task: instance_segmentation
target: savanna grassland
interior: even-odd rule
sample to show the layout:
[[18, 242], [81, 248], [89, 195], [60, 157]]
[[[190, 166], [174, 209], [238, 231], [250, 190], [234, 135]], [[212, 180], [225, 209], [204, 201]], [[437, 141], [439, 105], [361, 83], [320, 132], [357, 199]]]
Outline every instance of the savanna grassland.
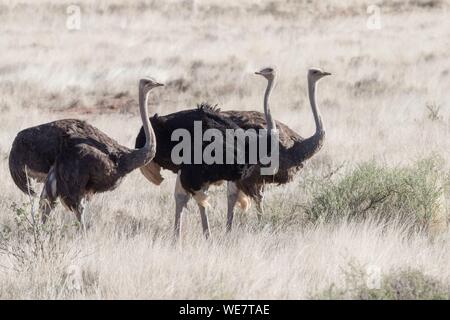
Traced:
[[[448, 228], [450, 168], [450, 1], [441, 0], [349, 1], [130, 1], [0, 1], [0, 131], [0, 299], [137, 298], [297, 299], [301, 298], [450, 299], [450, 232]], [[314, 124], [307, 96], [306, 72], [313, 65], [334, 73], [320, 82], [317, 95], [327, 133], [323, 149], [305, 164], [303, 172], [289, 185], [267, 187], [264, 218], [258, 223], [253, 206], [248, 213], [237, 213], [235, 230], [225, 235], [226, 193], [224, 186], [212, 188], [210, 218], [213, 240], [203, 240], [197, 208], [192, 202], [186, 213], [182, 241], [177, 246], [172, 242], [174, 174], [164, 171], [165, 180], [160, 187], [152, 185], [138, 172], [131, 173], [115, 191], [96, 195], [88, 208], [88, 233], [82, 237], [75, 224], [75, 216], [59, 205], [45, 228], [31, 221], [38, 201], [19, 192], [8, 171], [8, 156], [14, 136], [23, 128], [62, 118], [83, 118], [130, 148], [141, 125], [137, 102], [137, 79], [150, 75], [167, 85], [151, 93], [149, 113], [168, 114], [207, 101], [226, 110], [261, 110], [265, 82], [252, 74], [265, 65], [277, 65], [280, 78], [271, 98], [272, 114], [305, 137], [314, 133]], [[379, 28], [368, 28], [368, 7], [374, 3], [380, 9]], [[72, 3], [80, 7], [80, 28], [72, 30], [66, 26], [73, 13]]]

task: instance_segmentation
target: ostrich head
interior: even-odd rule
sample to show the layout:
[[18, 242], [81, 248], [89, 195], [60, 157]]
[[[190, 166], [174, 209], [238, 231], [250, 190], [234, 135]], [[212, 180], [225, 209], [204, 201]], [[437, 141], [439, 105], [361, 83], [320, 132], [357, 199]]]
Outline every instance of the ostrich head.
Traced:
[[328, 76], [332, 74], [324, 71], [319, 68], [310, 68], [308, 72], [308, 79], [311, 81], [316, 82], [322, 78], [326, 76]]
[[142, 90], [147, 93], [147, 92], [156, 87], [163, 86], [165, 85], [163, 84], [158, 82], [152, 78], [150, 77], [145, 77], [147, 78], [142, 78], [139, 83], [139, 87], [141, 91]]
[[276, 71], [275, 68], [271, 67], [267, 67], [257, 72], [255, 72], [255, 74], [260, 75], [264, 77], [268, 80], [272, 80], [274, 79], [276, 75]]

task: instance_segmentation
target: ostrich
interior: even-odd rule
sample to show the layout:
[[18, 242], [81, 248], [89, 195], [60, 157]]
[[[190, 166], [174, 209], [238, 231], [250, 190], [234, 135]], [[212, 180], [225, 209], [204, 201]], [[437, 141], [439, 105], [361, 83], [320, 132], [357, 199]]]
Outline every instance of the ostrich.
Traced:
[[83, 214], [86, 202], [92, 194], [113, 190], [118, 186], [125, 175], [151, 161], [156, 153], [156, 140], [154, 131], [148, 119], [147, 103], [150, 90], [163, 85], [150, 78], [140, 79], [139, 86], [139, 106], [145, 134], [145, 142], [141, 149], [130, 149], [121, 145], [101, 131], [83, 121], [72, 119], [59, 120], [26, 129], [19, 132], [13, 143], [9, 158], [9, 166], [12, 177], [19, 189], [26, 193], [35, 193], [28, 184], [27, 177], [35, 178], [44, 184], [40, 199], [40, 208], [42, 215], [42, 221], [45, 222], [59, 197], [65, 207], [74, 212], [83, 229], [85, 230], [84, 218]]
[[[195, 165], [195, 155], [190, 155], [189, 161], [178, 164], [172, 159], [172, 151], [178, 143], [172, 140], [173, 133], [178, 130], [183, 130], [189, 133], [190, 140], [189, 145], [194, 146], [200, 142], [195, 140], [195, 123], [202, 123], [202, 137], [208, 129], [218, 130], [222, 137], [225, 137], [227, 129], [240, 129], [237, 125], [227, 117], [223, 116], [219, 109], [202, 103], [195, 109], [184, 110], [163, 116], [154, 115], [150, 120], [155, 132], [157, 148], [155, 158], [141, 171], [148, 179], [158, 185], [163, 181], [160, 172], [161, 168], [177, 173], [177, 177], [174, 195], [175, 199], [175, 215], [174, 232], [175, 238], [179, 238], [181, 233], [181, 223], [182, 213], [190, 198], [194, 198], [199, 208], [203, 233], [206, 238], [210, 237], [209, 223], [207, 214], [208, 202], [208, 193], [209, 186], [224, 181], [234, 181], [242, 178], [245, 170], [251, 167], [246, 164], [237, 164], [235, 160], [232, 165], [216, 163], [208, 164], [203, 161]], [[144, 143], [144, 131], [142, 127], [136, 139], [136, 148], [141, 147]], [[202, 154], [207, 145], [204, 141], [200, 141]], [[221, 146], [224, 155], [227, 151], [227, 146], [224, 142]]]
[[[239, 127], [245, 130], [252, 129], [262, 129], [266, 128], [269, 132], [275, 129], [278, 133], [279, 145], [279, 171], [274, 175], [260, 175], [260, 170], [252, 170], [252, 175], [236, 180], [228, 180], [227, 193], [228, 199], [227, 222], [227, 231], [231, 231], [236, 203], [245, 211], [249, 208], [251, 198], [255, 201], [259, 218], [263, 210], [262, 206], [264, 183], [271, 183], [284, 184], [292, 180], [294, 176], [303, 166], [303, 162], [310, 158], [319, 151], [322, 145], [325, 133], [320, 113], [315, 100], [316, 87], [318, 80], [331, 74], [316, 68], [311, 68], [308, 72], [308, 90], [310, 102], [316, 126], [316, 131], [311, 137], [304, 139], [286, 125], [273, 119], [271, 115], [268, 100], [276, 79], [276, 71], [272, 68], [265, 68], [255, 73], [266, 78], [268, 82], [264, 97], [264, 113], [253, 111], [224, 111], [220, 114], [230, 119]], [[155, 159], [145, 166], [140, 168], [143, 175], [152, 183], [160, 185], [163, 180], [160, 170], [167, 167], [167, 163], [162, 163], [157, 151]], [[136, 140], [136, 147], [142, 146], [144, 139], [144, 133], [142, 129]], [[177, 188], [179, 188], [179, 182], [177, 178]], [[158, 142], [158, 148], [162, 145]]]
[[277, 173], [273, 175], [261, 175], [259, 170], [253, 170], [251, 175], [237, 181], [228, 181], [227, 190], [228, 199], [227, 220], [227, 231], [231, 231], [234, 214], [234, 208], [237, 204], [246, 211], [250, 204], [249, 197], [255, 201], [259, 220], [263, 212], [262, 202], [263, 198], [264, 184], [269, 183], [284, 184], [290, 182], [303, 166], [304, 161], [310, 158], [321, 149], [325, 135], [325, 132], [320, 112], [316, 103], [316, 92], [317, 82], [324, 77], [332, 74], [317, 68], [310, 68], [307, 75], [308, 87], [308, 94], [316, 128], [315, 132], [311, 137], [304, 139], [294, 131], [284, 124], [273, 120], [270, 111], [268, 100], [276, 78], [276, 71], [272, 68], [266, 68], [255, 74], [260, 75], [267, 79], [268, 83], [264, 97], [264, 115], [258, 112], [246, 111], [228, 111], [224, 113], [228, 116], [244, 130], [268, 127], [267, 130], [277, 130], [279, 141], [279, 169]]

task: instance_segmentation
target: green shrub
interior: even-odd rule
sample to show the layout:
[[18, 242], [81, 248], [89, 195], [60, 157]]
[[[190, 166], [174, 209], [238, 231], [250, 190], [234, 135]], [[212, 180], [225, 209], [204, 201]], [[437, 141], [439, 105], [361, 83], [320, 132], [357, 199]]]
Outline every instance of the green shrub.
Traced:
[[14, 222], [10, 225], [0, 225], [0, 255], [4, 255], [9, 258], [13, 271], [28, 271], [40, 264], [50, 262], [54, 264], [63, 260], [69, 255], [74, 253], [67, 251], [63, 244], [65, 239], [70, 238], [79, 237], [77, 231], [77, 225], [68, 225], [62, 224], [55, 219], [55, 215], [51, 215], [46, 224], [41, 223], [41, 218], [39, 210], [37, 209], [36, 198], [30, 197], [29, 201], [19, 205], [14, 203], [10, 206], [14, 214]]
[[428, 227], [432, 222], [446, 210], [443, 200], [445, 196], [445, 188], [448, 184], [448, 177], [443, 178], [443, 160], [435, 157], [421, 160], [409, 167], [399, 167], [393, 168], [383, 167], [373, 162], [362, 164], [351, 172], [340, 179], [319, 184], [315, 189], [313, 197], [308, 203], [305, 210], [308, 219], [314, 222], [320, 221], [327, 222], [342, 218], [349, 219], [363, 220], [369, 217], [384, 219], [393, 219], [408, 220], [416, 228]]
[[[51, 215], [45, 224], [42, 223], [36, 197], [30, 197], [28, 202], [20, 204], [13, 203], [11, 207], [15, 218], [6, 224], [0, 224], [0, 256], [5, 263], [1, 270], [9, 274], [8, 280], [0, 284], [0, 297], [7, 298], [17, 298], [16, 293], [21, 291], [21, 296], [29, 297], [42, 296], [52, 299], [63, 297], [76, 297], [82, 288], [85, 292], [90, 292], [95, 284], [91, 285], [93, 277], [74, 264], [80, 254], [80, 249], [73, 245], [83, 239], [78, 224], [65, 224], [55, 215]], [[79, 270], [80, 279], [77, 278], [78, 274], [72, 272]]]

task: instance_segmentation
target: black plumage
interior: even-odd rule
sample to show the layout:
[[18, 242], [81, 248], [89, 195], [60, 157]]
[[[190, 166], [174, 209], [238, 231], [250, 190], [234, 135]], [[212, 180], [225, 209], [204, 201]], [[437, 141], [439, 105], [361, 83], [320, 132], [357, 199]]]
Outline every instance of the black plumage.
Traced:
[[[172, 149], [180, 142], [171, 140], [172, 134], [175, 130], [184, 129], [189, 132], [191, 139], [191, 147], [200, 142], [194, 138], [194, 122], [199, 121], [202, 125], [202, 136], [206, 130], [211, 129], [217, 130], [225, 137], [227, 129], [238, 129], [239, 127], [230, 119], [223, 116], [218, 108], [212, 107], [207, 104], [202, 104], [195, 109], [186, 110], [163, 116], [156, 115], [149, 119], [155, 132], [157, 144], [156, 155], [152, 161], [156, 163], [161, 167], [176, 173], [180, 172], [180, 177], [181, 183], [184, 189], [192, 194], [211, 184], [215, 183], [222, 180], [232, 181], [240, 179], [247, 164], [237, 164], [235, 160], [233, 164], [223, 164], [219, 163], [209, 164], [194, 164], [194, 153], [192, 147], [191, 159], [190, 163], [176, 164], [173, 162], [171, 157]], [[145, 142], [145, 135], [142, 127], [136, 139], [135, 148], [141, 148]], [[202, 142], [202, 152], [210, 142]], [[223, 153], [225, 156], [227, 146], [223, 143]], [[236, 153], [232, 158], [236, 160]]]

